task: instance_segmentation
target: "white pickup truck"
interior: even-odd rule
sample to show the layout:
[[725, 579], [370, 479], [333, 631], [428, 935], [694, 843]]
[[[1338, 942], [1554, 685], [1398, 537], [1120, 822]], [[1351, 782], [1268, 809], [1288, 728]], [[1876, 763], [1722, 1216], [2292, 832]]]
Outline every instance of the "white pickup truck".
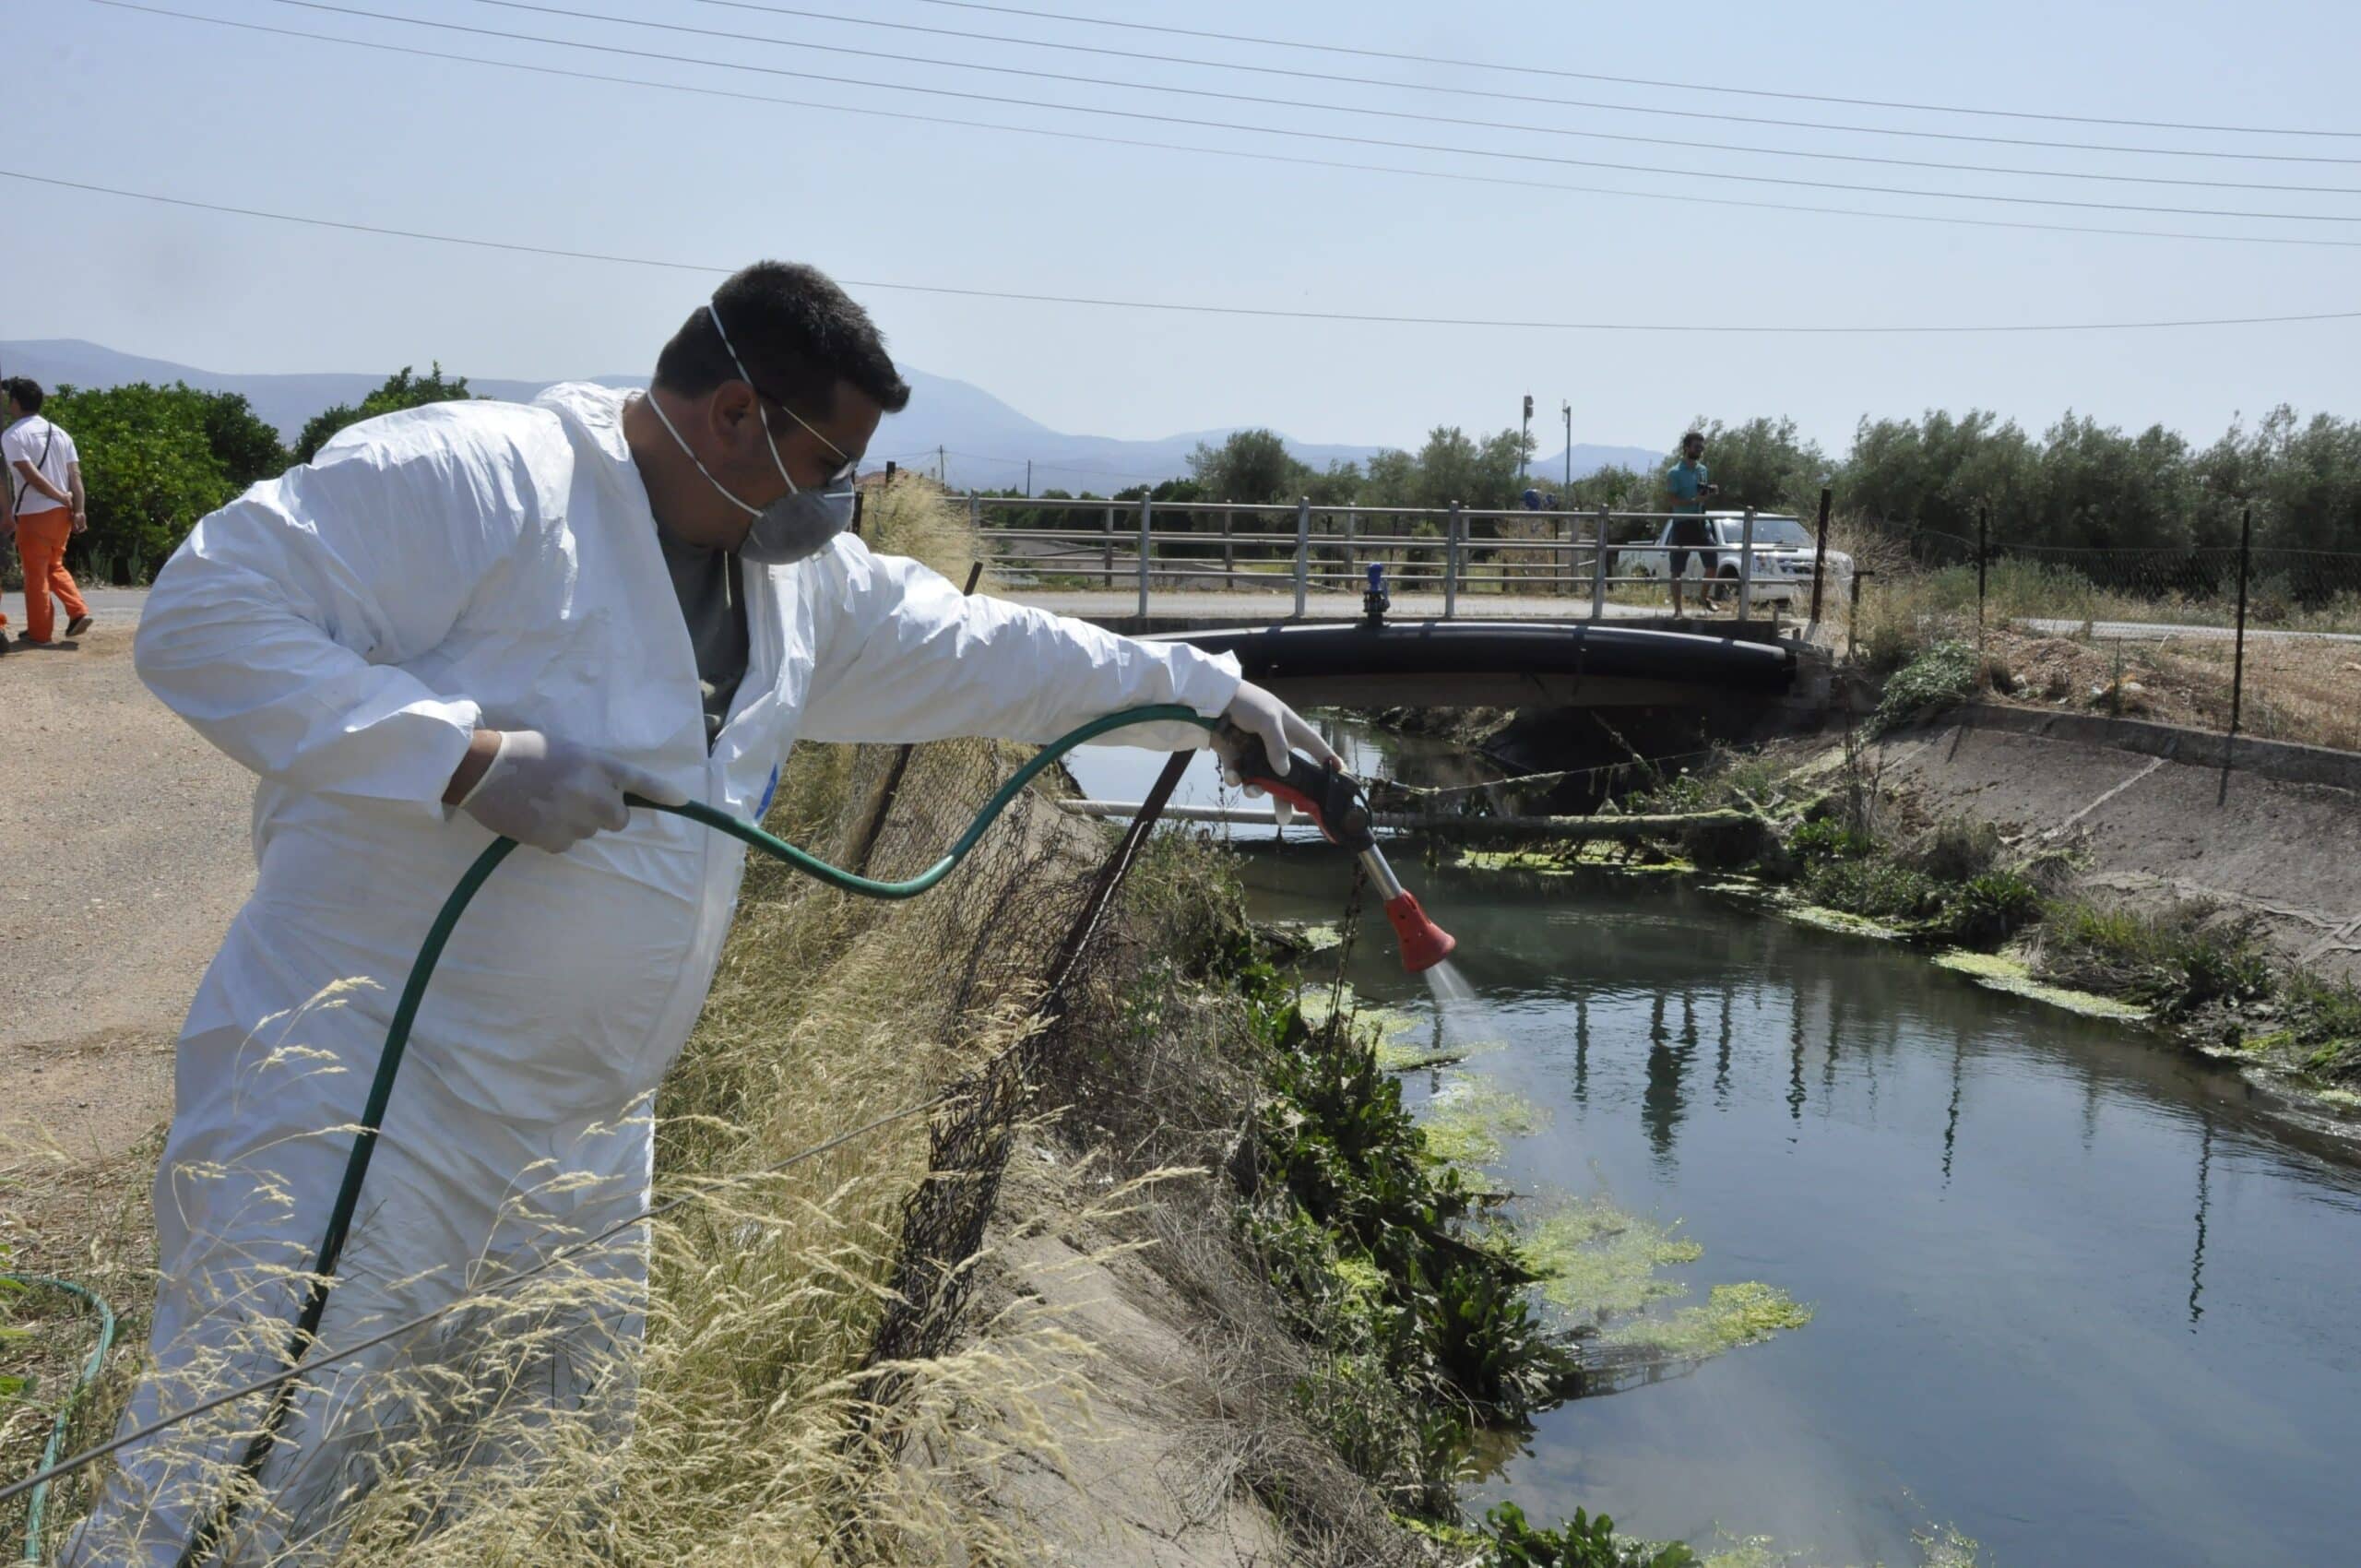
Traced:
[[[1653, 544], [1622, 546], [1611, 560], [1611, 574], [1617, 577], [1665, 578], [1668, 574], [1668, 548], [1689, 549], [1683, 581], [1697, 585], [1713, 599], [1735, 602], [1738, 589], [1745, 524], [1743, 512], [1710, 512], [1703, 517], [1714, 544], [1683, 547], [1669, 545], [1674, 521], [1663, 524]], [[1810, 532], [1794, 517], [1757, 514], [1754, 522], [1752, 600], [1758, 604], [1809, 605], [1816, 543]], [[1825, 559], [1828, 593], [1843, 592], [1854, 570], [1849, 554], [1832, 550]]]

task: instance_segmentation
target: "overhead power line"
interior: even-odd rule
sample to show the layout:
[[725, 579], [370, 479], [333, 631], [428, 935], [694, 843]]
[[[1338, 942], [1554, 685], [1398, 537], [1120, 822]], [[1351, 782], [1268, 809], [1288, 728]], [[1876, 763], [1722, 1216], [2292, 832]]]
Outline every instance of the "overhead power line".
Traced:
[[[2097, 322], [1936, 325], [1792, 325], [1620, 322], [1446, 316], [1297, 309], [1010, 291], [848, 277], [837, 280], [848, 287], [1038, 304], [1333, 323], [1463, 328], [1699, 335], [1799, 336], [1962, 335], [2130, 331], [2319, 323], [2361, 319], [2361, 309], [2266, 315]], [[711, 274], [728, 274], [737, 267], [627, 255], [342, 220], [135, 190], [0, 168], [0, 178], [203, 211], [372, 235], [535, 255]]]
[[736, 60], [718, 60], [412, 17], [314, 0], [273, 0], [274, 4], [314, 12], [552, 47], [866, 89], [1086, 115], [1382, 148], [1663, 176], [1940, 200], [2173, 216], [2305, 222], [2361, 223], [2361, 214], [2328, 215], [2104, 202], [2047, 196], [1954, 192], [1911, 187], [1858, 184], [1769, 174], [1713, 172], [1409, 141], [1332, 132], [1212, 120], [1137, 110], [1091, 106], [798, 70]]
[[[2258, 182], [1962, 163], [1873, 154], [1765, 147], [1426, 113], [1410, 111], [1274, 97], [1198, 87], [1117, 79], [963, 60], [939, 58], [575, 9], [534, 0], [478, 0], [479, 4], [504, 9], [743, 43], [752, 42], [884, 61], [1097, 88], [1112, 88], [1323, 113], [1366, 116], [1413, 123], [1714, 152], [2016, 177], [2303, 195], [2361, 196], [2361, 187]], [[279, 0], [284, 4], [308, 6], [312, 0]], [[706, 0], [710, 3], [738, 4], [741, 0]]]
[[1129, 148], [1333, 171], [1378, 173], [1418, 180], [1609, 197], [1904, 223], [2025, 232], [2316, 248], [2361, 248], [2361, 241], [2289, 235], [2166, 231], [1938, 213], [1900, 212], [1817, 204], [1595, 186], [1560, 181], [1389, 164], [1019, 125], [782, 96], [457, 53], [185, 12], [130, 0], [88, 0], [92, 5], [199, 24], [368, 52], [718, 100], [814, 110], [836, 115], [849, 115], [1104, 146]]
[[2112, 117], [1849, 97], [1689, 81], [1677, 81], [1540, 66], [1469, 60], [1323, 42], [1271, 38], [1030, 8], [976, 0], [920, 0], [926, 4], [953, 8], [1245, 44], [1388, 60], [1429, 67], [1436, 65], [1676, 90], [1686, 94], [1713, 93], [1909, 112], [2229, 135], [2361, 138], [2361, 131], [2258, 126]]
[[2096, 143], [1740, 114], [1698, 109], [1618, 103], [1436, 82], [1378, 77], [1184, 55], [940, 27], [742, 0], [697, 0], [711, 6], [877, 29], [1067, 53], [1421, 93], [1632, 114], [1852, 134], [2059, 150], [2194, 159], [2343, 165], [2361, 164], [2361, 159], [2326, 155]]

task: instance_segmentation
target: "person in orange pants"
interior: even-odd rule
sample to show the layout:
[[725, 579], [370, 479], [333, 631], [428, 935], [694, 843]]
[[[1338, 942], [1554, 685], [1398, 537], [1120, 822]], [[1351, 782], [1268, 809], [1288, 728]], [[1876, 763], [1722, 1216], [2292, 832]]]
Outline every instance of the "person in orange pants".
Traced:
[[0, 457], [5, 459], [18, 546], [24, 572], [28, 625], [22, 642], [43, 647], [53, 641], [54, 619], [53, 598], [67, 611], [66, 636], [78, 637], [91, 624], [90, 612], [63, 559], [70, 536], [87, 528], [86, 502], [77, 454], [72, 436], [40, 415], [45, 395], [36, 382], [17, 376], [5, 383], [6, 429], [0, 433]]
[[21, 641], [33, 646], [47, 645], [54, 639], [54, 603], [63, 606], [69, 619], [66, 630], [68, 636], [77, 636], [87, 629], [91, 617], [64, 559], [66, 544], [79, 519], [62, 507], [42, 512], [18, 515], [17, 535], [24, 574], [27, 600], [27, 629]]

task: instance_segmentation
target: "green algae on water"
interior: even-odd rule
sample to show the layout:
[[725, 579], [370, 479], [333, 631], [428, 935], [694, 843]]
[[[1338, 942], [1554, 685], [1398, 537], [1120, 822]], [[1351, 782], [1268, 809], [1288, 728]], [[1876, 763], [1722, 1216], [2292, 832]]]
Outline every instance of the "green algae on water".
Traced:
[[2047, 984], [2036, 979], [2023, 962], [2011, 957], [1952, 948], [1935, 956], [1933, 962], [1939, 967], [1967, 976], [1978, 984], [1993, 990], [2027, 998], [2088, 1016], [2127, 1022], [2142, 1022], [2150, 1016], [2148, 1009], [2136, 1004]]
[[1283, 921], [1273, 922], [1273, 927], [1302, 945], [1310, 955], [1331, 951], [1342, 945], [1344, 938], [1340, 925], [1333, 921], [1320, 922]]
[[1456, 864], [1457, 869], [1477, 871], [1517, 871], [1544, 875], [1560, 876], [1572, 874], [1572, 871], [1554, 850], [1525, 849], [1505, 850], [1464, 849]]
[[1418, 1116], [1428, 1151], [1453, 1164], [1475, 1168], [1501, 1158], [1504, 1137], [1533, 1135], [1547, 1127], [1549, 1116], [1541, 1106], [1488, 1079], [1465, 1074], [1452, 1074]]
[[1541, 1278], [1544, 1299], [1576, 1321], [1594, 1324], [1610, 1316], [1634, 1313], [1649, 1303], [1686, 1294], [1686, 1286], [1660, 1275], [1664, 1269], [1698, 1261], [1703, 1248], [1667, 1228], [1623, 1212], [1601, 1199], [1573, 1200], [1520, 1231], [1516, 1240], [1521, 1256]]
[[[1701, 1568], [1835, 1568], [1835, 1564], [1807, 1551], [1780, 1550], [1770, 1536], [1736, 1537], [1725, 1535], [1723, 1538], [1730, 1543], [1726, 1549], [1706, 1553], [1699, 1560]], [[1938, 1526], [1928, 1531], [1913, 1531], [1916, 1568], [1976, 1568], [1980, 1544], [1950, 1526]], [[1888, 1565], [1881, 1562], [1869, 1568], [1904, 1568], [1899, 1564]]]
[[1778, 1332], [1803, 1327], [1811, 1321], [1813, 1312], [1776, 1287], [1751, 1281], [1713, 1286], [1706, 1302], [1659, 1316], [1637, 1318], [1616, 1326], [1606, 1336], [1610, 1343], [1644, 1347], [1679, 1359], [1703, 1359], [1767, 1340]]
[[1899, 941], [1904, 933], [1896, 928], [1858, 915], [1817, 905], [1796, 903], [1781, 905], [1779, 912], [1786, 918], [1797, 923], [1842, 934], [1857, 935], [1882, 941]]
[[1381, 1033], [1394, 1033], [1417, 1027], [1417, 1020], [1409, 1015], [1364, 1004], [1349, 982], [1325, 982], [1302, 984], [1297, 994], [1297, 1009], [1306, 1027], [1316, 1030], [1325, 1028], [1333, 1017], [1340, 1016], [1355, 1024], [1376, 1026]]

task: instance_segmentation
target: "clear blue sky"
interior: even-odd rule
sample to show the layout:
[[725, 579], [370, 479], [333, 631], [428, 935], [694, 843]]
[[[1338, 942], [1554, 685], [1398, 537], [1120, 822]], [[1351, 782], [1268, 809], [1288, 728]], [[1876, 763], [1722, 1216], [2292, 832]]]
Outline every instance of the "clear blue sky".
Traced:
[[[2215, 220], [1744, 186], [1700, 177], [1708, 169], [2000, 194], [2361, 216], [2361, 196], [2128, 185], [1850, 165], [1411, 124], [1008, 77], [535, 15], [467, 0], [349, 0], [379, 11], [848, 77], [1690, 171], [1643, 175], [1305, 143], [581, 53], [240, 0], [155, 0], [162, 6], [283, 27], [843, 104], [1652, 192], [1672, 202], [1335, 171], [918, 125], [364, 53], [58, 0], [7, 7], [11, 111], [0, 167], [282, 211], [573, 248], [729, 265], [767, 255], [811, 260], [846, 278], [1296, 308], [1579, 320], [1915, 324], [2193, 317], [2361, 309], [2361, 252], [1895, 223], [1707, 205], [1715, 196], [2130, 228], [2230, 230], [2361, 240], [2361, 223]], [[1986, 405], [2038, 428], [2068, 407], [2130, 426], [2160, 421], [2209, 441], [2237, 410], [2355, 410], [2361, 322], [2098, 336], [1823, 339], [1647, 336], [1258, 321], [1023, 304], [859, 290], [908, 362], [979, 385], [1054, 427], [1126, 437], [1262, 422], [1305, 440], [1412, 444], [1435, 422], [1497, 429], [1530, 389], [1553, 451], [1560, 399], [1572, 401], [1577, 440], [1665, 444], [1691, 414], [1792, 413], [1809, 434], [1841, 446], [1859, 415]], [[2155, 120], [2361, 130], [2348, 76], [2361, 51], [2361, 6], [2281, 1], [1619, 6], [1029, 2], [1040, 8], [1402, 51], [1696, 81], [1691, 92], [1558, 81], [1121, 32], [900, 0], [799, 0], [805, 8], [982, 31], [1558, 97], [2057, 139], [2361, 157], [2361, 139], [2247, 137], [1893, 113], [1726, 95], [1726, 85]], [[8, 239], [0, 338], [73, 337], [225, 371], [383, 370], [437, 358], [459, 373], [523, 377], [638, 371], [708, 285], [700, 276], [313, 231], [0, 181]], [[1541, 125], [1951, 160], [2356, 188], [2361, 164], [2232, 162], [1904, 140], [1315, 83], [908, 35], [676, 0], [549, 0], [570, 9], [980, 62]]]

